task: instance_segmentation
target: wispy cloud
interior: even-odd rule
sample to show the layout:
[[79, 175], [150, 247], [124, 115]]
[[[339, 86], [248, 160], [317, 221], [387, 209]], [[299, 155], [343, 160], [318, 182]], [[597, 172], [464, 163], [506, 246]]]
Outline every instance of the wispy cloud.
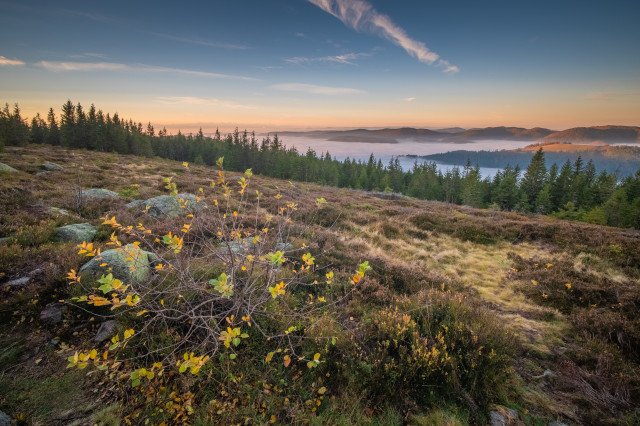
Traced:
[[302, 92], [314, 94], [329, 95], [361, 94], [366, 92], [358, 89], [335, 87], [322, 86], [310, 84], [296, 83], [284, 83], [270, 86], [272, 89], [295, 92]]
[[281, 66], [253, 66], [253, 68], [262, 70], [263, 71], [270, 71], [276, 69], [280, 69], [283, 67]]
[[48, 70], [57, 72], [68, 71], [126, 71], [149, 72], [171, 73], [213, 78], [248, 80], [256, 80], [253, 78], [240, 76], [192, 70], [157, 66], [142, 64], [135, 64], [131, 65], [118, 63], [106, 62], [74, 62], [52, 61], [41, 61], [36, 64]]
[[348, 53], [346, 54], [333, 56], [319, 57], [295, 57], [286, 59], [286, 61], [290, 63], [299, 64], [317, 62], [331, 62], [345, 64], [356, 65], [351, 61], [364, 57], [372, 56], [368, 53]]
[[106, 55], [98, 53], [93, 53], [89, 52], [89, 53], [78, 54], [70, 55], [70, 58], [75, 59], [81, 59], [92, 58], [103, 59], [103, 60], [108, 58]]
[[118, 63], [104, 62], [75, 62], [53, 61], [41, 61], [36, 64], [48, 70], [57, 72], [64, 71], [123, 71], [131, 69], [128, 65]]
[[406, 102], [412, 102], [416, 100], [416, 98], [414, 97], [410, 97], [406, 98], [401, 99]]
[[378, 12], [367, 2], [363, 0], [307, 0], [311, 3], [339, 19], [346, 25], [358, 31], [367, 31], [378, 35], [399, 46], [423, 63], [434, 64], [439, 67], [444, 68], [443, 72], [454, 73], [459, 71], [458, 67], [441, 58], [438, 54], [430, 50], [423, 42], [415, 40], [408, 36], [404, 29], [399, 27], [387, 16]]
[[219, 106], [227, 108], [238, 109], [252, 109], [256, 107], [252, 105], [248, 105], [240, 104], [230, 101], [226, 101], [217, 99], [209, 98], [187, 97], [156, 97], [156, 100], [161, 103], [172, 104], [186, 104], [190, 105], [213, 106]]
[[0, 66], [21, 66], [26, 64], [22, 61], [17, 59], [13, 59], [7, 58], [3, 56], [0, 56]]
[[240, 50], [249, 49], [249, 47], [244, 45], [234, 44], [222, 42], [190, 38], [180, 37], [159, 33], [150, 33], [153, 35], [162, 38], [170, 40], [182, 42], [197, 45], [199, 45], [220, 48], [231, 49], [238, 49]]

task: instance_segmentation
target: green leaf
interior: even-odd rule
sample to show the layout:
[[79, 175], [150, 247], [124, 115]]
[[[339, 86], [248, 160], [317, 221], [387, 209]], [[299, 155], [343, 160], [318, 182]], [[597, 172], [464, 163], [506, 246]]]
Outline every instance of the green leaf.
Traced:
[[109, 293], [113, 288], [112, 287], [110, 284], [104, 284], [98, 288], [100, 290], [105, 294]]
[[235, 338], [233, 339], [233, 343], [236, 347], [237, 346], [241, 343], [241, 339], [239, 338]]
[[140, 380], [138, 379], [134, 380], [132, 383], [132, 387], [134, 387], [134, 388], [140, 385]]
[[232, 360], [236, 359], [236, 354], [231, 354], [230, 353], [229, 358]]
[[180, 366], [179, 371], [181, 373], [183, 373], [187, 370], [187, 366], [184, 364]]
[[336, 344], [336, 339], [334, 336], [331, 340], [331, 344], [334, 345]]

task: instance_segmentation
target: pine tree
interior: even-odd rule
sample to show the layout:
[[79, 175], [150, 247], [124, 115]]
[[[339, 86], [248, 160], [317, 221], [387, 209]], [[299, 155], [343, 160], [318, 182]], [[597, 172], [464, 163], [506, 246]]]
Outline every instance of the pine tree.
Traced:
[[544, 152], [541, 146], [532, 159], [525, 173], [521, 184], [521, 188], [527, 198], [528, 205], [532, 207], [535, 206], [536, 199], [547, 181], [547, 169], [545, 163]]

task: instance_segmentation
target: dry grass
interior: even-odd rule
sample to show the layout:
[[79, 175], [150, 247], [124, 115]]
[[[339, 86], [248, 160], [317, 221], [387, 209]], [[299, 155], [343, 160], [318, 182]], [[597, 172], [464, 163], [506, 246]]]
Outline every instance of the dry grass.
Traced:
[[[521, 352], [516, 366], [522, 381], [522, 402], [530, 412], [543, 418], [560, 418], [576, 423], [593, 421], [600, 416], [615, 416], [638, 407], [637, 389], [624, 398], [620, 397], [631, 381], [613, 382], [614, 374], [633, 375], [637, 368], [637, 360], [629, 360], [605, 345], [596, 350], [584, 342], [586, 326], [579, 326], [574, 305], [557, 305], [531, 292], [531, 279], [542, 282], [546, 276], [560, 281], [564, 275], [577, 275], [589, 290], [604, 282], [621, 289], [631, 309], [640, 285], [640, 232], [573, 223], [512, 213], [478, 210], [435, 202], [412, 200], [383, 200], [368, 193], [301, 183], [289, 183], [255, 175], [254, 183], [264, 195], [263, 208], [273, 206], [275, 193], [282, 192], [300, 204], [300, 217], [312, 226], [295, 225], [309, 238], [317, 259], [337, 269], [348, 268], [362, 260], [369, 260], [373, 268], [371, 281], [365, 283], [358, 297], [374, 303], [388, 303], [396, 292], [410, 297], [432, 287], [463, 295], [470, 304], [491, 311], [509, 334], [517, 337]], [[181, 191], [192, 192], [209, 184], [214, 169], [192, 165], [186, 173], [178, 163], [166, 160], [80, 151], [71, 152], [59, 147], [30, 146], [8, 149], [0, 154], [0, 161], [19, 169], [19, 173], [4, 176], [0, 181], [0, 237], [14, 236], [23, 229], [47, 229], [63, 224], [89, 220], [97, 225], [101, 214], [114, 214], [133, 224], [140, 216], [125, 210], [123, 200], [93, 204], [82, 219], [74, 217], [54, 218], [48, 211], [48, 207], [70, 207], [72, 186], [80, 181], [83, 187], [102, 187], [116, 191], [136, 184], [142, 199], [165, 193], [162, 177], [173, 176]], [[57, 252], [40, 243], [32, 247], [0, 247], [2, 282], [45, 264], [57, 265], [48, 269], [48, 285], [63, 281], [65, 270], [78, 260], [74, 255], [72, 245], [58, 247]], [[590, 364], [599, 362], [596, 352], [613, 354], [609, 364], [622, 366], [599, 371], [603, 385], [591, 376], [597, 372]], [[66, 169], [41, 177], [35, 176], [44, 161], [59, 163]], [[320, 210], [314, 209], [315, 199], [323, 196], [329, 203]], [[561, 265], [549, 272], [533, 266], [535, 263]], [[557, 373], [552, 379], [537, 378], [547, 367]], [[582, 315], [585, 324], [607, 317]], [[607, 414], [602, 407], [613, 403], [617, 411]], [[153, 224], [161, 230], [176, 224], [167, 222]], [[5, 294], [8, 301], [18, 297], [15, 292]], [[589, 392], [580, 396], [580, 386]]]

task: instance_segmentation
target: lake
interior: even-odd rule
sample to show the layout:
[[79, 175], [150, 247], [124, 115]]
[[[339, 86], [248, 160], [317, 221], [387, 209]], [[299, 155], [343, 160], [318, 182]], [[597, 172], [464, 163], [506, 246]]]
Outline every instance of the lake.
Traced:
[[[411, 170], [416, 159], [407, 157], [405, 155], [416, 155], [421, 156], [458, 150], [487, 151], [521, 148], [536, 142], [530, 141], [492, 140], [482, 140], [463, 143], [451, 142], [429, 141], [410, 139], [398, 139], [398, 143], [343, 142], [299, 136], [292, 136], [286, 135], [278, 138], [288, 147], [295, 147], [302, 154], [306, 153], [309, 147], [313, 149], [318, 156], [328, 151], [332, 157], [341, 161], [348, 158], [367, 162], [371, 153], [386, 166], [392, 157], [397, 157], [404, 171]], [[483, 177], [492, 177], [501, 169], [495, 168], [481, 168], [480, 171]], [[437, 168], [444, 173], [456, 165], [437, 163]], [[457, 165], [461, 168], [465, 165]]]

